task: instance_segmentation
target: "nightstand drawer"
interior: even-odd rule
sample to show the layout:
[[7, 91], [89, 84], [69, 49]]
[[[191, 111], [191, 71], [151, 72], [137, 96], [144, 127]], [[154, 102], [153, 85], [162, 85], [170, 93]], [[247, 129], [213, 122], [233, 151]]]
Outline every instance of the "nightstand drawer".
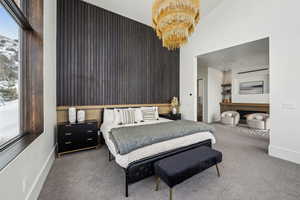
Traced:
[[87, 130], [85, 131], [86, 137], [97, 136], [98, 135], [98, 131], [96, 130]]
[[58, 128], [59, 132], [72, 132], [76, 130], [76, 125], [74, 124], [67, 124], [69, 125], [59, 126], [59, 130]]
[[80, 135], [83, 135], [79, 132], [73, 131], [69, 131], [67, 132], [59, 132], [58, 135], [58, 142], [63, 143], [67, 141], [72, 141], [73, 143], [76, 142], [80, 142], [78, 141], [82, 140], [82, 136]]
[[75, 133], [70, 131], [66, 132], [60, 132], [59, 135], [59, 139], [63, 140], [67, 140], [74, 139], [75, 135]]
[[77, 132], [81, 130], [82, 131], [88, 130], [92, 130], [97, 131], [97, 123], [85, 123], [87, 124], [80, 123], [82, 124], [70, 124], [62, 126], [59, 126], [59, 131], [62, 132], [75, 132], [75, 131]]
[[97, 127], [97, 123], [94, 123], [90, 122], [86, 124], [85, 127], [87, 129], [97, 130], [98, 128]]
[[78, 144], [75, 142], [70, 140], [68, 141], [61, 141], [59, 144], [59, 150], [58, 148], [59, 152], [61, 152], [72, 151], [78, 148]]
[[96, 134], [95, 136], [91, 136], [86, 138], [86, 143], [87, 147], [92, 146], [97, 146], [98, 144], [98, 138]]

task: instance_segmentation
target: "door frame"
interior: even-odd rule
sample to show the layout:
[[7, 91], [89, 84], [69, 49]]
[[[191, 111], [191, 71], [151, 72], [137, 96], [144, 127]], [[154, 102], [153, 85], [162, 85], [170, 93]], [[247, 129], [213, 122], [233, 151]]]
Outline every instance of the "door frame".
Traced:
[[205, 96], [205, 87], [206, 87], [205, 83], [205, 79], [201, 77], [199, 78], [197, 78], [197, 87], [196, 85], [197, 91], [197, 95], [196, 93], [197, 101], [197, 105], [196, 109], [197, 117], [197, 122], [198, 120], [198, 105], [199, 89], [199, 81], [202, 81], [203, 88], [202, 91], [202, 122], [204, 122], [204, 112]]

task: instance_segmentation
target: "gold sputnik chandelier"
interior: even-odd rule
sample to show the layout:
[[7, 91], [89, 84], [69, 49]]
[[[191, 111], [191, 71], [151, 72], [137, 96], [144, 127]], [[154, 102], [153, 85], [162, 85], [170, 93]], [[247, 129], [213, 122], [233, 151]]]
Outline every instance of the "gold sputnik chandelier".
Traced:
[[200, 16], [199, 10], [200, 4], [200, 0], [155, 0], [152, 10], [152, 14], [153, 26], [156, 31], [157, 36], [162, 40], [163, 46], [169, 49], [169, 50], [173, 50], [180, 47], [187, 42], [190, 35], [195, 30], [195, 26], [198, 24]]

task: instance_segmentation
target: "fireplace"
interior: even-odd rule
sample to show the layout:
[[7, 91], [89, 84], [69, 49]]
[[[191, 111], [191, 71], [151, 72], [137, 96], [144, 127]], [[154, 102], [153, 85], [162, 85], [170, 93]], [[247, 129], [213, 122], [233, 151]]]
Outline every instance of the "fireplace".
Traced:
[[238, 123], [242, 124], [246, 124], [247, 123], [246, 120], [247, 115], [255, 113], [265, 113], [267, 112], [257, 111], [251, 111], [241, 110], [237, 110], [237, 111], [240, 115], [240, 122]]

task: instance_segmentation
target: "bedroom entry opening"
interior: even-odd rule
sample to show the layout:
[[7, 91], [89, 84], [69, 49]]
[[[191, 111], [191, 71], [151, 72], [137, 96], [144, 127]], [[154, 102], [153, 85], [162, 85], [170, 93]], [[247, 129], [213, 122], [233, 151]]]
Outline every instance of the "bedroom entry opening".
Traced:
[[228, 126], [240, 131], [266, 137], [269, 138], [270, 128], [269, 122], [270, 120], [270, 99], [269, 101], [270, 91], [269, 38], [264, 38], [255, 41], [197, 56], [197, 120], [209, 123], [217, 123], [225, 127]]

